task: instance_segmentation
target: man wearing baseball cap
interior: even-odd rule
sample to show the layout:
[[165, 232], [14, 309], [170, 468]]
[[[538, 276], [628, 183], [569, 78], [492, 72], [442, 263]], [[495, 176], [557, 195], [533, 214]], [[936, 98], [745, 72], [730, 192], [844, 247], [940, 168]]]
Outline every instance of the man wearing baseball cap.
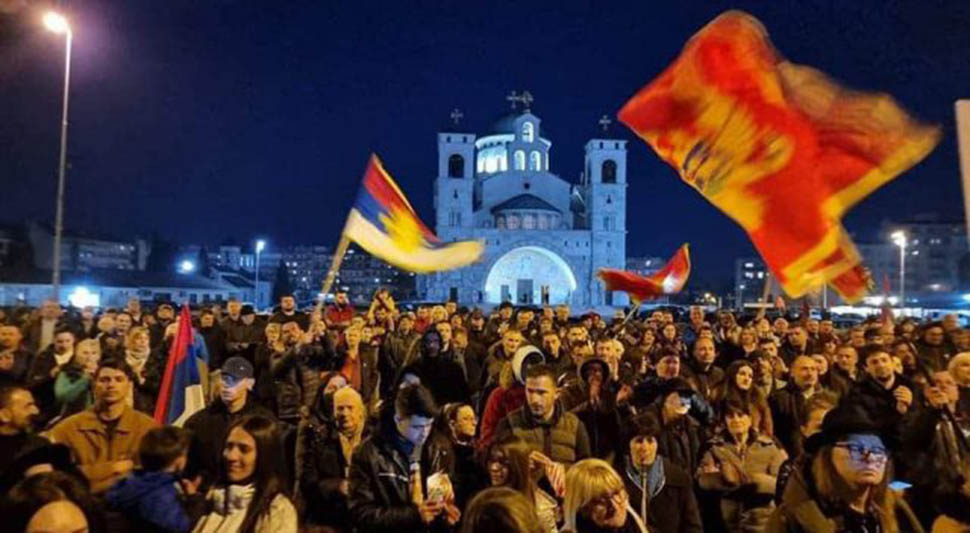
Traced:
[[225, 437], [229, 425], [237, 419], [247, 415], [259, 415], [275, 420], [274, 416], [269, 410], [258, 404], [250, 393], [254, 384], [254, 372], [252, 364], [243, 357], [233, 356], [226, 360], [221, 368], [220, 379], [217, 386], [219, 390], [218, 399], [188, 419], [183, 427], [192, 431], [193, 439], [190, 455], [190, 469], [201, 472], [209, 480], [213, 479], [217, 474]]

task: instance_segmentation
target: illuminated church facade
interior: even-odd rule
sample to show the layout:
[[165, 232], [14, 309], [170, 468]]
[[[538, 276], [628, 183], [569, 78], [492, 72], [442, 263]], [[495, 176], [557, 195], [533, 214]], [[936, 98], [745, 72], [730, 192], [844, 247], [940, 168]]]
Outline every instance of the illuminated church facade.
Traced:
[[525, 93], [525, 109], [501, 118], [487, 135], [475, 135], [456, 126], [438, 134], [438, 172], [434, 186], [435, 232], [442, 241], [478, 239], [485, 243], [485, 254], [479, 263], [457, 270], [432, 274], [419, 278], [419, 290], [428, 301], [455, 300], [464, 305], [494, 306], [506, 300], [516, 305], [569, 304], [575, 310], [628, 304], [625, 293], [607, 293], [595, 273], [600, 267], [624, 268], [626, 259], [626, 140], [593, 137], [585, 145], [584, 170], [579, 183], [572, 183], [550, 172], [551, 141], [542, 136], [541, 120], [527, 108], [532, 99]]

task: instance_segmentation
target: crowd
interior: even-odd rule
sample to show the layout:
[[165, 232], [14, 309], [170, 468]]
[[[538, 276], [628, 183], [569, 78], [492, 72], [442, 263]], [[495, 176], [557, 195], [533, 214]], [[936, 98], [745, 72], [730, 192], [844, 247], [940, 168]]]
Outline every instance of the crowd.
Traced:
[[159, 426], [152, 417], [179, 319], [170, 304], [149, 310], [133, 299], [122, 309], [63, 310], [58, 304], [0, 310], [0, 507], [7, 531], [412, 532], [800, 532], [966, 531], [970, 526], [970, 471], [967, 440], [970, 429], [970, 333], [951, 315], [936, 323], [878, 317], [844, 330], [808, 316], [737, 316], [729, 310], [657, 310], [633, 317], [574, 316], [568, 306], [529, 308], [503, 304], [490, 313], [449, 303], [403, 311], [385, 291], [378, 291], [366, 312], [355, 309], [342, 291], [323, 312], [303, 312], [285, 295], [272, 315], [260, 316], [237, 300], [193, 311], [196, 351], [206, 362], [206, 407], [172, 426]]

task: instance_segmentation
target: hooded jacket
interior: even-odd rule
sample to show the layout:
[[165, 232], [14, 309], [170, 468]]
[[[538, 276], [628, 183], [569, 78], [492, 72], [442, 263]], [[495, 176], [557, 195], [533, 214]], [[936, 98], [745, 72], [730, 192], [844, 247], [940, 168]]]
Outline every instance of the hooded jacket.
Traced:
[[190, 516], [179, 499], [176, 484], [178, 480], [176, 474], [165, 472], [155, 472], [137, 471], [113, 485], [104, 498], [110, 507], [124, 514], [131, 523], [133, 531], [188, 531], [193, 523]]
[[646, 508], [647, 523], [651, 531], [667, 533], [701, 533], [703, 529], [698, 504], [694, 493], [692, 479], [683, 469], [674, 464], [670, 460], [657, 455], [663, 473], [662, 481], [650, 491], [648, 477], [641, 474], [628, 464], [621, 474], [629, 497], [630, 506], [642, 519], [641, 509]]

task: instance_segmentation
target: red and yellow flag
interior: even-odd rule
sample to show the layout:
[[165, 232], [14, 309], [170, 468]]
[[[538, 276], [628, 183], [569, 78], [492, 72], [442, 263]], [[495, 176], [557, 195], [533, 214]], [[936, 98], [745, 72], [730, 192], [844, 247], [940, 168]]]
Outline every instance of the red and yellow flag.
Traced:
[[689, 277], [691, 269], [689, 250], [688, 244], [684, 244], [662, 269], [648, 276], [643, 276], [623, 270], [602, 268], [598, 271], [598, 275], [603, 281], [608, 291], [619, 291], [626, 292], [633, 301], [637, 303], [650, 300], [660, 296], [675, 294], [681, 291]]
[[817, 70], [785, 61], [773, 47], [761, 22], [743, 12], [728, 11], [711, 22], [689, 41], [678, 59], [653, 81], [639, 91], [619, 112], [619, 117], [680, 173], [682, 179], [743, 227], [788, 296], [798, 297], [827, 283], [850, 303], [863, 297], [871, 281], [858, 252], [841, 223], [842, 216], [860, 200], [925, 157], [939, 141], [939, 129], [915, 122], [888, 95], [860, 93], [842, 88]]

